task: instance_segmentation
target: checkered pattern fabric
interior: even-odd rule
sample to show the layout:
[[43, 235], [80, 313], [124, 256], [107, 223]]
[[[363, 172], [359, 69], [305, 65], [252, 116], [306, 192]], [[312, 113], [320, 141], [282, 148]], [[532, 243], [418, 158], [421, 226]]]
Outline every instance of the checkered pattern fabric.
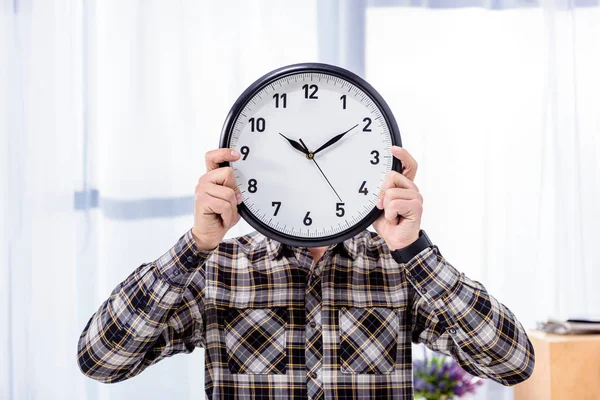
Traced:
[[287, 367], [287, 337], [286, 332], [288, 313], [286, 309], [280, 307], [272, 309], [229, 309], [225, 322], [225, 328], [226, 346], [228, 354], [230, 372], [238, 374], [285, 374]]
[[323, 399], [324, 394], [323, 389], [323, 381], [322, 376], [319, 376], [322, 369], [323, 350], [322, 329], [323, 322], [321, 318], [322, 313], [321, 302], [322, 304], [321, 293], [322, 291], [321, 282], [314, 270], [310, 275], [308, 279], [305, 304], [306, 322], [306, 332], [305, 330], [306, 342], [305, 363], [308, 376], [314, 378], [309, 381], [307, 397], [311, 400]]
[[470, 373], [508, 385], [519, 383], [532, 373], [534, 362], [533, 349], [522, 327], [510, 311], [490, 295], [480, 283], [472, 281], [449, 264], [436, 248], [424, 250], [406, 264], [397, 264], [381, 237], [365, 231], [360, 234], [328, 249], [320, 260], [314, 264], [309, 249], [285, 246], [256, 233], [223, 242], [213, 252], [198, 252], [189, 231], [157, 261], [142, 265], [116, 287], [86, 325], [79, 341], [78, 362], [83, 374], [102, 382], [113, 383], [133, 377], [152, 364], [177, 353], [191, 353], [197, 346], [205, 349], [206, 395], [208, 399], [413, 399], [411, 341], [423, 343], [433, 350], [451, 355]]
[[395, 367], [397, 347], [397, 337], [399, 330], [398, 317], [393, 309], [375, 307], [377, 308], [341, 308], [340, 313], [339, 329], [340, 333], [340, 357], [341, 371], [360, 374], [386, 374], [391, 372]]

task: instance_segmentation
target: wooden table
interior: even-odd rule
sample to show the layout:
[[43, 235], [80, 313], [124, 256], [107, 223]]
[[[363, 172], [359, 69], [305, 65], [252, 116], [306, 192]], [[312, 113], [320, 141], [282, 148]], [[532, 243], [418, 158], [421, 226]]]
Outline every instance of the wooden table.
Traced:
[[515, 387], [515, 400], [600, 400], [600, 335], [562, 335], [550, 334], [538, 331], [527, 332], [534, 348], [536, 357], [534, 373], [527, 381]]

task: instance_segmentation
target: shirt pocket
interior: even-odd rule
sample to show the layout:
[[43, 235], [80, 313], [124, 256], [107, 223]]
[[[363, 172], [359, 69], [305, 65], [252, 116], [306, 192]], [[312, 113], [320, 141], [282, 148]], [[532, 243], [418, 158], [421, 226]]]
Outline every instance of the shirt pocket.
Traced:
[[227, 310], [225, 320], [225, 338], [230, 372], [236, 374], [286, 374], [288, 361], [287, 350], [288, 309], [283, 307], [264, 309], [238, 309], [232, 308]]
[[399, 330], [399, 317], [394, 309], [381, 307], [368, 307], [364, 308], [348, 307], [339, 309], [339, 324], [340, 346], [339, 358], [342, 373], [357, 374], [388, 374], [394, 371], [396, 362]]

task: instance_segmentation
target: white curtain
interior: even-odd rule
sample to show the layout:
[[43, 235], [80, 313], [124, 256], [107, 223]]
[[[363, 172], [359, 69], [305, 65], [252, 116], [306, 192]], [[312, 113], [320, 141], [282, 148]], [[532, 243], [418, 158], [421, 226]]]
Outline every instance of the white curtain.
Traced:
[[[155, 259], [170, 247], [192, 224], [192, 195], [197, 180], [204, 171], [204, 152], [218, 147], [221, 126], [231, 105], [244, 88], [264, 73], [283, 65], [318, 59], [316, 1], [146, 1], [0, 0], [0, 218], [0, 399], [199, 399], [204, 397], [204, 369], [202, 353], [165, 360], [138, 377], [117, 385], [103, 385], [85, 378], [76, 367], [77, 339], [87, 320], [114, 287], [143, 262]], [[241, 223], [231, 235], [243, 234], [249, 227]]]
[[76, 280], [81, 267], [77, 262], [76, 215], [73, 208], [73, 193], [77, 183], [79, 131], [81, 124], [81, 58], [76, 55], [81, 46], [78, 15], [82, 9], [72, 2], [42, 3], [36, 6], [3, 0], [0, 5], [0, 130], [0, 279], [0, 399], [58, 398], [81, 398], [82, 380], [76, 379], [75, 349], [72, 344], [81, 323], [76, 319], [78, 291]]
[[[600, 268], [596, 243], [600, 237], [600, 112], [600, 7], [572, 8], [570, 4], [548, 1], [537, 7], [495, 11], [478, 8], [441, 9], [407, 8], [370, 8], [367, 15], [366, 77], [383, 94], [396, 114], [405, 147], [415, 155], [420, 165], [417, 181], [425, 200], [423, 226], [450, 262], [469, 276], [482, 282], [489, 291], [512, 310], [529, 330], [546, 317], [591, 317], [600, 315]], [[510, 398], [510, 393], [490, 384], [478, 398]]]

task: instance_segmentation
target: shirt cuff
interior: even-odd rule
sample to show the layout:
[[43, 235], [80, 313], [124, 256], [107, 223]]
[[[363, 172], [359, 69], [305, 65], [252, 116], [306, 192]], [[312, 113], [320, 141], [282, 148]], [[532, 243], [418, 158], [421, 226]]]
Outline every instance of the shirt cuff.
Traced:
[[419, 293], [429, 301], [435, 301], [450, 293], [460, 280], [460, 273], [445, 261], [436, 246], [432, 248], [428, 248], [422, 251], [418, 254], [409, 262], [405, 264], [405, 272], [407, 278]]
[[205, 262], [212, 254], [214, 250], [210, 251], [198, 251], [190, 229], [178, 241], [173, 247], [156, 261], [156, 265], [161, 277], [171, 285], [178, 287], [186, 287], [192, 276]]

